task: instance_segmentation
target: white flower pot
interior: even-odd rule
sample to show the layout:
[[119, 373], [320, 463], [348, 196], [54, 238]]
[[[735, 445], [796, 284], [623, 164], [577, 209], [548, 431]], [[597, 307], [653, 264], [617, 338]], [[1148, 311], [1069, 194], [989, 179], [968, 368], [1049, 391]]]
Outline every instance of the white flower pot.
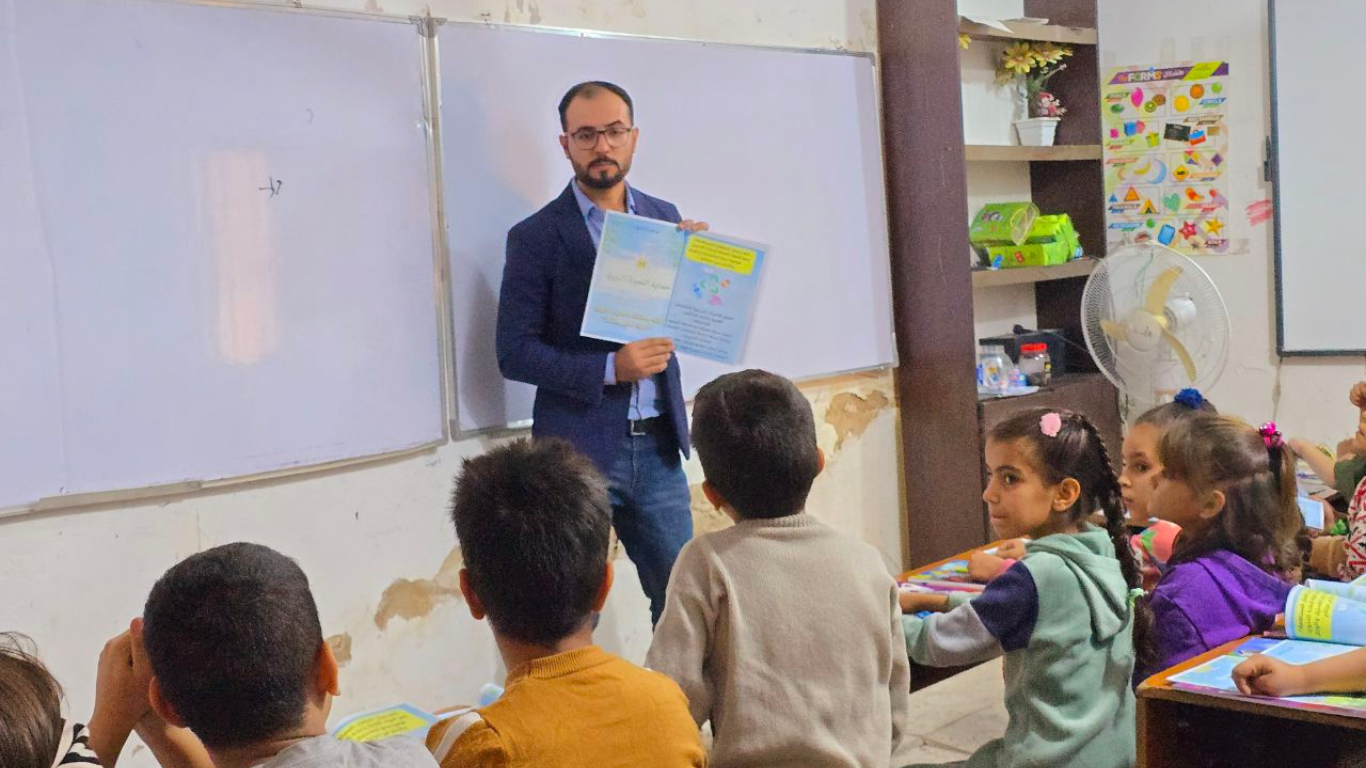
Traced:
[[1052, 117], [1040, 117], [1014, 121], [1020, 144], [1024, 146], [1054, 146], [1057, 128], [1062, 118]]

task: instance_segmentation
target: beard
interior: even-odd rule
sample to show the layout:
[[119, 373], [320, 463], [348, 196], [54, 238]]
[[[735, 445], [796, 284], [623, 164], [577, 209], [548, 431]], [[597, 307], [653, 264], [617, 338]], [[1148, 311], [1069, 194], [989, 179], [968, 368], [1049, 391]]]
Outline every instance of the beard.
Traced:
[[615, 161], [607, 159], [593, 161], [588, 167], [573, 163], [576, 179], [586, 187], [600, 190], [611, 189], [623, 181], [630, 169], [629, 161], [624, 167]]

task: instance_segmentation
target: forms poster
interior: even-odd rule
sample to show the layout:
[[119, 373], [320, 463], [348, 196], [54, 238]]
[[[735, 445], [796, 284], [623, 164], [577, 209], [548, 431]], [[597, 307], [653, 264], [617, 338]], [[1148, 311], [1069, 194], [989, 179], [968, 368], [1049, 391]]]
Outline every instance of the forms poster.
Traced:
[[675, 224], [616, 212], [607, 212], [581, 330], [583, 336], [624, 343], [655, 337], [672, 338], [678, 351], [733, 365], [742, 359], [768, 246], [706, 232], [689, 233], [679, 230]]
[[1230, 208], [1225, 186], [1229, 146], [1227, 98], [1229, 63], [1215, 61], [1168, 66], [1122, 67], [1109, 71], [1103, 82], [1101, 97], [1107, 213], [1107, 244], [1111, 250], [1125, 244], [1155, 241], [1188, 255], [1207, 255], [1228, 253]]

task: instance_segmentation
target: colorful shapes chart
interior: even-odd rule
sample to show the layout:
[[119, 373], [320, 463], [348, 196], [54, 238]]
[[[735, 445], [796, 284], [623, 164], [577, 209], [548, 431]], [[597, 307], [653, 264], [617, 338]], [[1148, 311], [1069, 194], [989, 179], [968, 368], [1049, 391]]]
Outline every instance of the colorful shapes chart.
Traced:
[[1222, 189], [1229, 156], [1226, 89], [1229, 70], [1227, 62], [1204, 62], [1166, 66], [1120, 67], [1107, 73], [1101, 96], [1102, 108], [1108, 238], [1110, 246], [1154, 240], [1190, 254], [1226, 253], [1229, 243], [1229, 202]]

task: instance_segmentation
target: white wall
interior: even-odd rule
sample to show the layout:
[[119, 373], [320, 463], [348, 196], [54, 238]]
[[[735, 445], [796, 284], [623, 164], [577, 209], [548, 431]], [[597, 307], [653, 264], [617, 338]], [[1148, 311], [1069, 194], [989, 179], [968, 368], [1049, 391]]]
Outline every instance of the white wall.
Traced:
[[[0, 520], [0, 628], [28, 632], [66, 688], [74, 716], [85, 718], [92, 703], [95, 663], [102, 644], [137, 614], [152, 582], [170, 565], [195, 551], [236, 540], [258, 541], [295, 556], [311, 577], [326, 633], [349, 638], [351, 660], [344, 665], [339, 714], [404, 699], [428, 708], [473, 699], [482, 683], [500, 680], [502, 672], [487, 628], [473, 621], [448, 588], [458, 560], [445, 510], [452, 477], [463, 459], [489, 448], [490, 440], [472, 438], [413, 459], [181, 499]], [[749, 0], [539, 0], [416, 2], [412, 0], [331, 0], [310, 5], [350, 10], [404, 14], [431, 12], [438, 16], [560, 26], [743, 43], [872, 50], [876, 40], [873, 0]], [[804, 387], [815, 408], [829, 467], [812, 492], [811, 510], [840, 529], [859, 535], [879, 548], [890, 570], [900, 570], [903, 550], [896, 409], [891, 374], [871, 374]], [[649, 642], [648, 607], [628, 560], [618, 559], [619, 579], [597, 636], [605, 648], [641, 660]], [[132, 768], [149, 768], [154, 762], [135, 744], [123, 763]], [[699, 531], [722, 524], [700, 504], [694, 504]], [[692, 482], [701, 481], [695, 462], [687, 468]], [[376, 620], [380, 613], [393, 616], [381, 630]], [[648, 150], [636, 162], [649, 163]]]
[[[1012, 122], [1024, 116], [1014, 90], [995, 85], [996, 63], [1006, 43], [974, 39], [960, 57], [965, 144], [1012, 145], [1018, 144]], [[1031, 284], [977, 289], [973, 291], [975, 338], [1009, 334], [1016, 324], [1033, 328], [1037, 321], [1034, 288]], [[1029, 163], [968, 162], [966, 174], [969, 218], [973, 217], [987, 203], [1028, 201], [1032, 199]], [[1024, 16], [1022, 0], [959, 0], [958, 9], [961, 14], [1000, 19]], [[976, 261], [975, 253], [968, 258]]]
[[[1351, 383], [1366, 377], [1366, 366], [1359, 358], [1304, 358], [1279, 361], [1275, 353], [1275, 308], [1272, 231], [1270, 222], [1253, 227], [1244, 213], [1248, 205], [1272, 197], [1261, 176], [1262, 145], [1270, 130], [1267, 6], [1262, 0], [1214, 0], [1202, 4], [1182, 0], [1153, 0], [1145, 3], [1101, 2], [1099, 24], [1103, 74], [1109, 67], [1223, 59], [1231, 63], [1229, 93], [1231, 145], [1227, 185], [1234, 223], [1233, 255], [1205, 257], [1200, 261], [1219, 287], [1230, 310], [1233, 338], [1229, 364], [1217, 385], [1207, 394], [1218, 407], [1256, 422], [1275, 418], [1284, 431], [1332, 445], [1355, 430], [1355, 413], [1345, 397]], [[1326, 307], [1347, 322], [1354, 307]], [[1329, 25], [1324, 34], [1354, 34], [1353, 30], [1335, 30]]]

